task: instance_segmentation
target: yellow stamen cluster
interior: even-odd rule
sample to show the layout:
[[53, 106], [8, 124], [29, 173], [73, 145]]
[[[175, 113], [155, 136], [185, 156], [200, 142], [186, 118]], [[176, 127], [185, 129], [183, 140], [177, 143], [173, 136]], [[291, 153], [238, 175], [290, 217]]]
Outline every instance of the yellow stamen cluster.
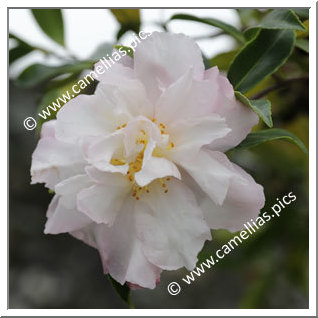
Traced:
[[[129, 163], [129, 167], [127, 172], [127, 176], [130, 182], [132, 182], [132, 196], [139, 200], [143, 192], [150, 193], [150, 190], [148, 186], [140, 187], [135, 181], [135, 173], [139, 172], [142, 168], [144, 153], [148, 143], [148, 139], [146, 131], [143, 129], [140, 130], [141, 134], [136, 138], [136, 144], [140, 144], [143, 145], [142, 149], [137, 155], [134, 161]], [[120, 165], [124, 165], [127, 163], [125, 159], [112, 158], [110, 163], [116, 166]], [[163, 189], [164, 193], [168, 193], [167, 186], [163, 178], [158, 179], [159, 183], [160, 182]], [[162, 135], [166, 135], [166, 126], [160, 122], [158, 126]], [[170, 150], [176, 146], [172, 141], [167, 145], [166, 149]], [[127, 123], [122, 125], [120, 125], [116, 128], [117, 130], [127, 127]], [[158, 151], [161, 153], [157, 147], [153, 153], [154, 157]], [[156, 117], [150, 120], [154, 123], [157, 123]], [[166, 181], [170, 181], [170, 177], [166, 177]]]

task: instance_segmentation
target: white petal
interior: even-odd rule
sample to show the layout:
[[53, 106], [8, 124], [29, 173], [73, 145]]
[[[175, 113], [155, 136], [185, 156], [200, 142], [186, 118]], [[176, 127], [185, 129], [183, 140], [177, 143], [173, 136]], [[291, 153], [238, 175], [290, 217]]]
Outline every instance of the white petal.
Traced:
[[192, 176], [192, 178], [196, 181], [203, 191], [207, 193], [210, 198], [218, 205], [222, 205], [227, 193], [233, 173], [232, 169], [228, 165], [229, 161], [226, 156], [222, 153], [218, 152], [213, 152], [202, 148], [194, 159], [188, 161], [186, 160], [181, 161], [177, 162]]
[[132, 119], [136, 116], [142, 115], [153, 119], [154, 113], [154, 109], [153, 105], [148, 98], [146, 90], [144, 86], [140, 81], [135, 79], [123, 78], [118, 82], [116, 82], [116, 78], [113, 79], [113, 84], [103, 83], [99, 83], [96, 93], [103, 91], [112, 101], [115, 106], [115, 112], [118, 114], [124, 113], [125, 114]]
[[[110, 67], [109, 66], [104, 60], [97, 62], [94, 66], [94, 71], [97, 75], [97, 78], [100, 83], [105, 83], [109, 84], [114, 85], [121, 82], [124, 79], [133, 79], [134, 77], [134, 73], [132, 68], [126, 66], [121, 63], [116, 63]], [[99, 69], [100, 75], [96, 70]]]
[[190, 189], [176, 179], [172, 178], [170, 182], [167, 183], [168, 193], [164, 193], [160, 183], [158, 182], [151, 185], [149, 194], [142, 195], [141, 202], [136, 205], [137, 225], [139, 236], [143, 243], [143, 247], [146, 257], [154, 264], [163, 269], [172, 270], [185, 266], [189, 269], [193, 269], [197, 260], [197, 255], [202, 248], [205, 241], [211, 239], [210, 231], [197, 204], [194, 196]]
[[231, 181], [227, 196], [222, 206], [215, 205], [208, 197], [204, 198], [200, 206], [204, 212], [207, 221], [210, 227], [214, 229], [227, 229], [234, 232], [239, 230], [244, 229], [244, 224], [252, 219], [255, 221], [261, 209], [264, 205], [265, 199], [263, 189], [263, 187], [256, 183], [251, 176], [242, 169], [236, 165], [232, 164], [234, 170], [236, 174], [231, 180]]
[[135, 180], [139, 186], [143, 187], [150, 183], [154, 180], [158, 178], [163, 178], [168, 176], [172, 176], [181, 179], [180, 173], [178, 169], [174, 163], [164, 158], [158, 157], [152, 157], [147, 160], [145, 164], [141, 170], [135, 174]]
[[74, 98], [63, 106], [57, 114], [56, 135], [57, 138], [64, 141], [75, 142], [81, 138], [87, 136], [97, 136], [112, 133], [116, 128], [116, 123], [113, 119], [113, 106], [109, 100], [104, 95], [103, 97], [97, 94], [93, 95], [86, 95], [82, 94]]
[[193, 71], [190, 67], [186, 72], [166, 89], [159, 98], [155, 111], [155, 116], [159, 122], [169, 125], [169, 124], [179, 120], [184, 120], [210, 115], [213, 113], [212, 105], [217, 96], [217, 86], [212, 84], [210, 81], [198, 80], [193, 77]]
[[136, 77], [142, 81], [146, 88], [149, 98], [154, 102], [159, 97], [163, 90], [185, 73], [188, 69], [192, 67], [195, 78], [203, 78], [204, 67], [201, 52], [199, 47], [193, 40], [186, 36], [181, 34], [174, 34], [153, 32], [151, 36], [141, 42], [138, 46], [134, 55], [134, 64]]
[[112, 226], [118, 212], [121, 208], [124, 200], [131, 188], [127, 177], [122, 176], [121, 174], [115, 173], [102, 172], [92, 167], [88, 167], [86, 170], [88, 174], [96, 180], [98, 180], [98, 184], [95, 184], [88, 188], [84, 189], [77, 194], [77, 208], [88, 216], [92, 220], [97, 223], [104, 223]]
[[123, 141], [124, 135], [120, 130], [114, 133], [106, 136], [94, 137], [88, 137], [84, 138], [82, 143], [84, 156], [87, 161], [98, 169], [107, 172], [119, 172], [123, 174], [126, 174], [128, 170], [128, 164], [113, 165], [110, 160], [114, 157], [118, 157], [117, 159], [123, 159]]
[[47, 215], [48, 219], [46, 223], [44, 233], [49, 234], [54, 234], [63, 233], [80, 229], [86, 226], [92, 222], [89, 218], [76, 209], [76, 197], [78, 190], [88, 187], [93, 183], [84, 175], [77, 175], [79, 176], [72, 177], [60, 183], [56, 186], [56, 194], [53, 199], [49, 207]]
[[211, 150], [226, 151], [233, 148], [241, 142], [258, 122], [258, 116], [253, 110], [236, 100], [233, 88], [226, 77], [218, 72], [217, 66], [205, 72], [205, 79], [210, 81], [211, 85], [218, 88], [217, 89], [215, 97], [211, 106], [214, 112], [219, 114], [226, 119], [227, 126], [231, 129], [231, 132], [223, 138], [214, 141], [209, 147]]
[[32, 163], [31, 168], [32, 184], [39, 183], [45, 183], [46, 187], [53, 189], [55, 185], [61, 181], [70, 177], [84, 172], [85, 161], [77, 145], [75, 145], [57, 140], [54, 135], [54, 131], [52, 126], [56, 123], [44, 123], [42, 130], [42, 137], [32, 155]]
[[157, 267], [149, 262], [142, 251], [141, 242], [136, 234], [136, 225], [134, 209], [137, 200], [131, 199], [125, 202], [122, 209], [118, 214], [112, 227], [102, 224], [97, 224], [88, 227], [80, 231], [72, 232], [72, 235], [98, 248], [103, 264], [104, 272], [109, 274], [117, 281], [122, 285], [127, 281], [146, 288], [156, 288], [156, 282], [159, 278], [161, 270]]
[[230, 131], [225, 122], [225, 119], [216, 114], [205, 116], [206, 117], [196, 117], [191, 119], [179, 121], [173, 125], [169, 130], [170, 138], [173, 142], [175, 146], [169, 155], [173, 160], [178, 161], [184, 158], [188, 159], [196, 156], [202, 146], [209, 144], [214, 141], [227, 135]]

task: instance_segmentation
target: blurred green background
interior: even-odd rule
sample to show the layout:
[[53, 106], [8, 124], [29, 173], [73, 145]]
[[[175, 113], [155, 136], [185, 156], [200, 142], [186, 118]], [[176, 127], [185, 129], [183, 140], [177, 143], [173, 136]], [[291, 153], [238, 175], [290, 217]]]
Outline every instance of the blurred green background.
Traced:
[[[30, 173], [31, 155], [38, 141], [39, 130], [27, 131], [23, 126], [23, 120], [29, 116], [35, 116], [39, 109], [45, 107], [58, 97], [97, 60], [111, 51], [113, 44], [122, 43], [123, 37], [143, 29], [143, 15], [137, 10], [113, 10], [112, 15], [118, 25], [112, 35], [113, 40], [99, 47], [91, 57], [86, 59], [78, 58], [75, 52], [63, 51], [58, 57], [55, 52], [31, 44], [15, 34], [10, 32], [10, 69], [36, 51], [48, 59], [55, 58], [55, 66], [49, 66], [42, 62], [45, 68], [39, 71], [34, 63], [23, 67], [20, 73], [11, 75], [9, 81], [9, 261], [10, 268], [9, 283], [9, 308], [127, 308], [104, 275], [97, 251], [66, 234], [56, 235], [44, 235], [45, 214], [52, 195], [40, 184], [30, 186]], [[183, 290], [178, 296], [171, 296], [167, 291], [167, 285], [173, 281], [180, 281], [188, 272], [183, 269], [162, 273], [160, 285], [154, 290], [138, 290], [132, 292], [132, 300], [136, 308], [308, 308], [308, 157], [294, 144], [276, 140], [245, 150], [233, 150], [228, 153], [231, 160], [237, 163], [252, 175], [265, 189], [266, 205], [262, 211], [268, 211], [277, 199], [292, 191], [298, 199], [283, 210], [279, 218], [275, 218], [262, 227], [259, 231], [189, 286], [182, 284]], [[297, 31], [297, 42], [287, 62], [270, 76], [268, 76], [245, 95], [249, 97], [259, 95], [261, 91], [271, 101], [274, 127], [286, 129], [298, 136], [308, 149], [309, 129], [308, 68], [308, 10], [297, 10], [296, 14], [306, 27], [307, 31]], [[63, 10], [48, 10], [44, 13], [33, 11], [34, 24], [38, 24], [44, 34], [63, 48], [65, 44], [63, 29]], [[207, 67], [216, 65], [226, 74], [231, 62], [243, 44], [232, 38], [229, 47], [219, 54], [208, 54], [209, 46], [204, 49], [205, 63]], [[261, 23], [269, 10], [242, 9], [232, 10], [237, 17], [237, 29], [241, 31]], [[234, 235], [224, 230], [212, 231], [213, 241], [207, 242], [199, 257], [199, 263], [211, 255]], [[211, 33], [199, 37], [212, 44], [220, 37], [230, 37], [224, 30], [208, 24]], [[171, 31], [169, 27], [172, 20], [154, 21], [155, 29]], [[71, 63], [77, 67], [70, 73], [65, 74], [64, 63]], [[192, 25], [201, 24], [205, 21], [182, 21]], [[261, 122], [254, 130], [265, 129], [265, 124]], [[90, 94], [95, 90], [93, 86], [83, 93]], [[47, 21], [51, 21], [56, 27], [52, 29]], [[50, 67], [54, 67], [54, 74], [50, 73]], [[186, 13], [181, 8], [179, 13]]]

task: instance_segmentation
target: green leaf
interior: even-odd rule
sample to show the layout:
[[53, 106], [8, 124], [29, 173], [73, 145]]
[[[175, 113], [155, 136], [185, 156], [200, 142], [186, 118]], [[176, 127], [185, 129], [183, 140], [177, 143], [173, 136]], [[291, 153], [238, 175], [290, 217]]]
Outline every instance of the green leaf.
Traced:
[[61, 45], [64, 46], [64, 25], [63, 20], [62, 13], [60, 9], [31, 9], [32, 13], [35, 19], [40, 27], [46, 34], [47, 35], [56, 42]]
[[298, 16], [302, 19], [305, 20], [309, 18], [309, 9], [293, 9], [293, 10], [297, 15]]
[[256, 37], [245, 45], [234, 59], [231, 65], [228, 73], [228, 77], [235, 90], [245, 93], [269, 75], [273, 73], [284, 64], [292, 52], [295, 41], [295, 32], [291, 30], [271, 30], [261, 29]]
[[206, 24], [211, 26], [216, 27], [222, 30], [226, 33], [230, 35], [240, 42], [244, 43], [245, 39], [243, 33], [233, 26], [216, 19], [210, 18], [199, 18], [192, 15], [184, 14], [176, 14], [172, 16], [170, 20], [185, 20], [198, 22]]
[[295, 46], [300, 49], [306, 52], [307, 53], [309, 53], [309, 43], [308, 39], [299, 38], [297, 39], [296, 40]]
[[277, 140], [285, 140], [292, 143], [296, 144], [305, 154], [308, 154], [308, 151], [302, 141], [296, 136], [287, 130], [274, 128], [272, 129], [261, 130], [259, 131], [253, 132], [247, 135], [246, 139], [241, 142], [235, 149], [244, 149], [256, 146], [268, 141]]
[[19, 76], [17, 80], [18, 84], [25, 87], [32, 87], [37, 85], [45, 81], [53, 78], [63, 74], [71, 74], [78, 73], [85, 69], [89, 69], [93, 66], [93, 62], [89, 61], [84, 61], [82, 62], [74, 63], [70, 64], [66, 64], [59, 66], [49, 66], [41, 64], [34, 64], [26, 68]]
[[253, 109], [259, 116], [264, 122], [267, 126], [271, 128], [273, 125], [273, 123], [271, 115], [271, 102], [268, 100], [250, 100], [245, 96], [239, 92], [236, 91], [235, 94], [236, 98], [245, 105]]
[[134, 58], [134, 54], [133, 49], [127, 46], [119, 45], [114, 45], [114, 48], [118, 50], [120, 49], [124, 50], [127, 54], [129, 56], [132, 58]]
[[306, 31], [306, 27], [302, 23], [297, 16], [292, 10], [288, 9], [274, 9], [268, 14], [258, 26], [252, 27], [248, 29], [244, 32], [244, 35], [248, 40], [253, 38], [256, 34], [256, 30], [260, 28], [263, 29], [297, 30], [302, 31]]
[[125, 33], [130, 30], [135, 31], [133, 32], [139, 33], [140, 27], [140, 13], [139, 9], [110, 9], [110, 10], [117, 20], [120, 23], [121, 27], [117, 34], [117, 40]]
[[107, 275], [108, 278], [112, 284], [115, 289], [117, 293], [124, 302], [128, 304], [129, 308], [134, 308], [134, 307], [131, 301], [131, 293], [130, 289], [125, 282], [124, 286], [120, 284], [116, 281], [109, 275]]
[[26, 55], [34, 50], [34, 47], [33, 47], [18, 37], [12, 34], [9, 34], [9, 38], [12, 39], [13, 39], [17, 42], [17, 46], [9, 50], [9, 64], [13, 63], [16, 60]]
[[210, 60], [210, 64], [213, 66], [218, 66], [219, 70], [228, 70], [231, 62], [238, 52], [237, 50], [232, 50], [234, 51], [231, 51], [223, 53], [217, 55], [211, 59]]

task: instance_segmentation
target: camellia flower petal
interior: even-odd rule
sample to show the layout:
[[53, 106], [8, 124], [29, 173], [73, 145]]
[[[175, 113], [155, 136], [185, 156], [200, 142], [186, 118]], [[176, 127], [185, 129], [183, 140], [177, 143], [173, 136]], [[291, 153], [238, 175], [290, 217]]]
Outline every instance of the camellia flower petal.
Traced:
[[138, 46], [132, 59], [127, 56], [124, 63], [119, 62], [98, 78], [99, 82], [93, 95], [80, 95], [69, 102], [57, 113], [57, 119], [44, 124], [40, 140], [33, 154], [31, 167], [32, 183], [41, 182], [54, 191], [55, 195], [48, 209], [45, 233], [57, 234], [67, 232], [98, 250], [102, 261], [104, 272], [110, 275], [121, 284], [127, 283], [135, 288], [153, 288], [159, 283], [161, 270], [175, 270], [184, 266], [192, 270], [197, 262], [197, 256], [206, 241], [211, 239], [210, 229], [224, 228], [233, 231], [241, 229], [244, 223], [257, 215], [264, 204], [263, 188], [255, 182], [251, 176], [230, 161], [223, 152], [234, 147], [242, 141], [258, 121], [256, 114], [236, 100], [232, 86], [216, 67], [205, 71], [200, 50], [196, 43], [185, 35], [155, 32]]

